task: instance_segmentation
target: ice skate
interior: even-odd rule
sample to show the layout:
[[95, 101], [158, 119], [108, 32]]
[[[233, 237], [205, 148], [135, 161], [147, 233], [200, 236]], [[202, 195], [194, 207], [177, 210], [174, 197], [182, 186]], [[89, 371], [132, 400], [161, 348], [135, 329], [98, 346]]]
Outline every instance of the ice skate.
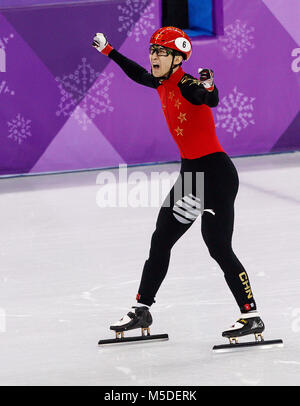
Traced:
[[[223, 351], [233, 349], [249, 347], [258, 346], [283, 346], [283, 340], [271, 340], [265, 341], [262, 334], [265, 329], [265, 326], [258, 312], [249, 312], [251, 313], [241, 314], [240, 318], [228, 329], [222, 332], [222, 336], [229, 339], [229, 344], [214, 346], [213, 349], [215, 351]], [[254, 334], [255, 339], [254, 341], [238, 343], [240, 337], [251, 335]]]
[[117, 334], [126, 331], [138, 328], [142, 328], [142, 335], [146, 332], [150, 334], [150, 330], [149, 328], [152, 323], [152, 317], [148, 307], [144, 306], [136, 307], [138, 306], [133, 306], [129, 312], [123, 317], [118, 321], [110, 326], [110, 329], [115, 331]]
[[242, 314], [241, 313], [241, 317], [227, 330], [222, 332], [222, 336], [228, 338], [231, 343], [238, 342], [238, 337], [240, 337], [251, 334], [254, 334], [257, 341], [259, 340], [263, 341], [262, 333], [265, 328], [264, 324], [257, 312], [252, 312], [254, 313]]
[[[150, 312], [147, 306], [133, 306], [129, 312], [118, 321], [110, 326], [111, 330], [115, 331], [116, 335], [116, 339], [100, 340], [97, 345], [131, 342], [153, 340], [168, 340], [168, 334], [152, 335], [150, 333], [150, 327], [152, 323], [152, 317]], [[141, 335], [136, 337], [125, 337], [124, 332], [131, 330], [137, 329], [141, 328]]]

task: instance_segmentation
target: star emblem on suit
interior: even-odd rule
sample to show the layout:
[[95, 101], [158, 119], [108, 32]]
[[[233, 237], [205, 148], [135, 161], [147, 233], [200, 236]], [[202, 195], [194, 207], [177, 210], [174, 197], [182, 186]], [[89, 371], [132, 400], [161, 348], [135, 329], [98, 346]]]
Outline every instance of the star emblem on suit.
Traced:
[[180, 122], [183, 123], [185, 121], [187, 121], [186, 114], [187, 113], [182, 113], [181, 111], [178, 117], [177, 117]]
[[175, 102], [174, 106], [178, 109], [180, 108], [181, 103], [178, 98]]
[[179, 125], [175, 130], [177, 136], [183, 136], [183, 129], [179, 128]]
[[172, 101], [175, 95], [174, 91], [169, 92], [169, 95], [168, 96], [171, 101]]

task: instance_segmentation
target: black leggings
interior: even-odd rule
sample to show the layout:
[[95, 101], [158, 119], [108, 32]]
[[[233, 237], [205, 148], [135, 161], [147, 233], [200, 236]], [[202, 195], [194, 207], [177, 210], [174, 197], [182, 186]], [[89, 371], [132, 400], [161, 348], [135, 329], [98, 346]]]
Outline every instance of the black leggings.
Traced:
[[150, 306], [155, 302], [154, 298], [167, 272], [172, 248], [176, 242], [191, 226], [200, 214], [202, 218], [201, 232], [211, 257], [218, 263], [224, 273], [225, 279], [241, 311], [246, 312], [250, 310], [257, 310], [247, 273], [233, 251], [231, 246], [234, 221], [234, 201], [238, 190], [239, 182], [237, 171], [228, 155], [223, 152], [218, 152], [196, 159], [182, 159], [180, 174], [176, 182], [159, 211], [156, 228], [152, 236], [149, 257], [145, 263], [143, 270], [142, 277], [137, 298], [139, 302]]

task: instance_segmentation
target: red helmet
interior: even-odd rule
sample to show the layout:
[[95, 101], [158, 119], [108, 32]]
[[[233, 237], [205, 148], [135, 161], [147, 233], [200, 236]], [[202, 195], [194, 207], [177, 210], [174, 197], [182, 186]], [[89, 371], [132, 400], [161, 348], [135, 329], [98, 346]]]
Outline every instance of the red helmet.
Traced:
[[157, 30], [152, 36], [150, 40], [150, 44], [164, 46], [173, 49], [182, 53], [185, 60], [188, 60], [191, 55], [192, 51], [192, 44], [190, 39], [185, 32], [178, 28], [170, 26], [166, 27], [163, 27]]

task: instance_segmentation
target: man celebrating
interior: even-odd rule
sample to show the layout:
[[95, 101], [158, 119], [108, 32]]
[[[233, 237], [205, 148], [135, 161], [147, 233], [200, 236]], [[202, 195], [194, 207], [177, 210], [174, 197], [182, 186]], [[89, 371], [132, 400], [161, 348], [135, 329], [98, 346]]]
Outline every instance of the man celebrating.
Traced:
[[[241, 311], [241, 316], [233, 326], [221, 334], [228, 338], [261, 333], [264, 329], [264, 325], [258, 313], [247, 273], [243, 266], [233, 251], [231, 243], [234, 223], [234, 202], [238, 191], [239, 181], [235, 166], [218, 141], [211, 109], [218, 105], [218, 91], [214, 83], [213, 71], [209, 69], [199, 69], [200, 81], [184, 72], [181, 66], [183, 62], [188, 60], [192, 53], [192, 44], [188, 36], [181, 30], [175, 27], [163, 27], [155, 32], [150, 39], [149, 55], [151, 66], [151, 74], [144, 69], [115, 50], [108, 42], [104, 34], [98, 33], [94, 38], [93, 46], [103, 54], [115, 61], [130, 78], [140, 84], [156, 89], [160, 97], [163, 111], [171, 133], [179, 149], [181, 157], [180, 175], [167, 198], [168, 204], [163, 204], [159, 212], [155, 230], [152, 236], [149, 257], [145, 263], [137, 296], [137, 304], [120, 320], [109, 327], [117, 333], [137, 328], [147, 328], [153, 323], [149, 308], [155, 301], [155, 296], [167, 272], [172, 248], [176, 242], [191, 226], [200, 214], [202, 219], [201, 228], [202, 236], [212, 258], [217, 262], [224, 273], [225, 279]], [[199, 172], [204, 173], [204, 199], [198, 192]], [[185, 173], [192, 173], [191, 184], [185, 185]], [[183, 192], [179, 198], [174, 191], [179, 189]]]

